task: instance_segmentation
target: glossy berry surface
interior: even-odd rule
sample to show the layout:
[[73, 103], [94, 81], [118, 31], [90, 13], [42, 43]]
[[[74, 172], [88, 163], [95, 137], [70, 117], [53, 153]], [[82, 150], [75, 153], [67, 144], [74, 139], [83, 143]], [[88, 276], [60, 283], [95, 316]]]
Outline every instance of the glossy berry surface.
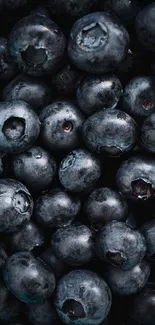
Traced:
[[36, 224], [31, 221], [30, 221], [18, 231], [12, 234], [11, 241], [11, 248], [12, 252], [25, 251], [30, 251], [43, 245], [44, 243], [44, 235], [42, 231]]
[[51, 242], [51, 246], [52, 246], [55, 253], [58, 258], [66, 263], [73, 265], [80, 265], [88, 263], [94, 256], [95, 251], [93, 234], [91, 230], [87, 227], [85, 225], [81, 225], [77, 226], [72, 225], [65, 228], [58, 229], [52, 236]]
[[112, 291], [113, 292], [118, 295], [126, 296], [136, 294], [137, 292], [142, 290], [142, 289], [146, 284], [148, 280], [150, 273], [150, 267], [149, 263], [144, 260], [145, 261], [142, 261], [134, 267], [128, 270], [123, 270], [114, 266], [107, 266], [106, 271], [106, 275], [105, 277]]
[[1, 102], [0, 105], [0, 150], [5, 152], [14, 154], [22, 152], [29, 148], [37, 139], [39, 135], [40, 131], [40, 122], [38, 117], [28, 104], [22, 101], [18, 100], [17, 101]]
[[50, 151], [70, 151], [80, 145], [80, 139], [81, 129], [82, 125], [85, 120], [83, 113], [79, 109], [77, 105], [70, 101], [57, 101], [44, 108], [43, 109], [40, 114], [41, 128], [41, 134], [40, 134], [42, 141], [45, 145]]
[[111, 108], [115, 108], [117, 105], [123, 92], [122, 86], [117, 76], [113, 75], [108, 75], [100, 77], [92, 76], [87, 76], [79, 85], [77, 91], [77, 99], [79, 106], [84, 113], [88, 116], [91, 115], [97, 111], [103, 109]]
[[4, 280], [9, 290], [20, 300], [26, 303], [39, 303], [51, 296], [55, 288], [55, 279], [54, 274], [45, 267], [40, 261], [36, 259], [28, 252], [19, 252], [10, 256], [5, 266], [4, 271]]
[[[17, 23], [13, 28], [9, 36], [9, 48], [12, 55], [15, 59], [17, 63], [20, 70], [30, 75], [37, 76], [41, 76], [46, 74], [53, 73], [57, 72], [62, 63], [64, 58], [66, 42], [63, 33], [57, 25], [51, 20], [45, 17], [38, 14], [34, 14], [23, 18], [17, 22]], [[55, 46], [51, 47], [51, 42]]]
[[96, 189], [89, 195], [87, 200], [85, 201], [84, 210], [86, 213], [92, 226], [97, 230], [101, 230], [104, 226], [105, 222], [108, 222], [113, 220], [122, 221], [126, 219], [127, 218], [128, 210], [128, 206], [122, 195], [115, 191], [109, 188], [100, 188]]
[[128, 84], [126, 86], [124, 90], [123, 99], [123, 110], [124, 110], [129, 114], [134, 117], [139, 118], [145, 118], [155, 112], [155, 96], [154, 92], [155, 86], [155, 81], [154, 77], [144, 76], [141, 77], [136, 77], [130, 80]]
[[96, 12], [84, 16], [77, 21], [73, 26], [70, 35], [68, 46], [68, 53], [71, 60], [74, 65], [78, 68], [87, 72], [97, 74], [106, 73], [112, 71], [118, 67], [124, 59], [127, 53], [129, 44], [129, 36], [126, 30], [115, 17], [108, 13], [102, 12]]
[[16, 155], [13, 156], [12, 162], [12, 166], [13, 172], [16, 178], [20, 181], [27, 185], [27, 186], [33, 190], [37, 190], [37, 191], [48, 188], [51, 185], [57, 169], [55, 160], [51, 154], [42, 148], [34, 146], [29, 149], [23, 153]]
[[59, 179], [62, 185], [68, 190], [72, 192], [81, 192], [87, 190], [93, 186], [95, 185], [101, 174], [101, 165], [99, 159], [85, 149], [76, 149], [78, 150], [74, 150], [70, 153], [62, 160], [60, 164], [58, 174], [59, 172]]
[[9, 51], [8, 44], [8, 40], [5, 38], [0, 37], [0, 81], [8, 81], [14, 77], [18, 71], [17, 65], [14, 59], [11, 55]]
[[154, 261], [155, 255], [155, 243], [154, 239], [155, 227], [155, 220], [151, 220], [146, 222], [141, 226], [141, 228], [140, 229], [144, 236], [146, 241], [147, 253], [146, 251], [147, 255], [147, 258], [152, 261]]
[[57, 286], [56, 294], [55, 299], [55, 303], [56, 309], [60, 317], [65, 323], [70, 324], [94, 324], [94, 320], [98, 324], [105, 319], [110, 309], [111, 305], [111, 294], [110, 290], [108, 286], [102, 278], [93, 272], [88, 270], [76, 270], [71, 272], [62, 278], [59, 282]]
[[81, 207], [81, 203], [78, 197], [77, 196], [73, 196], [62, 189], [56, 188], [39, 197], [36, 201], [35, 205], [35, 209], [34, 211], [37, 222], [45, 226], [52, 228], [59, 228], [63, 226], [66, 226], [73, 222], [76, 217], [80, 211]]
[[139, 156], [134, 156], [129, 158], [129, 159], [124, 161], [118, 170], [116, 175], [116, 179], [117, 185], [122, 194], [129, 199], [142, 200], [147, 200], [153, 196], [154, 195], [155, 181], [154, 175], [155, 169], [154, 158], [145, 156], [141, 156], [137, 155]]
[[124, 223], [119, 221], [111, 221], [105, 225], [102, 231], [97, 235], [96, 240], [96, 251], [99, 257], [107, 262], [113, 264], [111, 265], [117, 266], [125, 270], [131, 269], [135, 266], [144, 258], [146, 251], [146, 244], [144, 236], [138, 231], [134, 230], [129, 227]]
[[48, 85], [44, 81], [39, 79], [35, 77], [31, 77], [23, 74], [22, 73], [8, 83], [6, 87], [3, 89], [3, 93], [2, 96], [4, 101], [19, 100], [21, 100], [27, 103], [36, 111], [38, 111], [43, 107], [49, 104], [52, 96], [51, 91]]
[[0, 221], [0, 232], [6, 232], [10, 233], [14, 232], [19, 229], [26, 223], [29, 221], [32, 215], [33, 209], [33, 200], [28, 190], [24, 185], [19, 182], [15, 180], [9, 179], [1, 179], [0, 182], [0, 196], [1, 200]]
[[90, 116], [85, 122], [83, 126], [83, 139], [88, 149], [93, 152], [101, 154], [105, 153], [109, 156], [119, 156], [127, 152], [132, 150], [136, 143], [137, 139], [137, 127], [135, 121], [126, 113], [119, 110], [109, 109], [105, 110], [102, 110]]

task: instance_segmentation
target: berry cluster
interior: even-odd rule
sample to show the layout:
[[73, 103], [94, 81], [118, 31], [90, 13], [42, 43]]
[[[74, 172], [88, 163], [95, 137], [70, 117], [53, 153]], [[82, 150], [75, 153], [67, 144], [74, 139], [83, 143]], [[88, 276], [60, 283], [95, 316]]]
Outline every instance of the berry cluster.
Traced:
[[146, 0], [0, 0], [0, 148], [0, 325], [155, 325], [155, 57], [155, 2]]

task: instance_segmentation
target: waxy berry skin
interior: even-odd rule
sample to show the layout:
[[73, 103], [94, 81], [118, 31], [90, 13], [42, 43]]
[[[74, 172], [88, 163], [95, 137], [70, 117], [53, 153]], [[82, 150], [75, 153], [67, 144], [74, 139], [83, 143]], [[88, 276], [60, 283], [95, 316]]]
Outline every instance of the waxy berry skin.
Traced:
[[108, 13], [104, 12], [95, 12], [82, 17], [76, 21], [71, 30], [68, 46], [68, 52], [70, 59], [75, 66], [81, 70], [85, 71], [89, 73], [98, 74], [104, 74], [114, 70], [121, 64], [125, 57], [127, 53], [129, 44], [129, 36], [126, 30], [114, 16]]
[[59, 316], [66, 324], [78, 325], [87, 324], [99, 324], [105, 319], [108, 314], [110, 310], [112, 301], [111, 292], [108, 286], [104, 280], [99, 276], [95, 273], [89, 270], [74, 270], [61, 278], [57, 285], [55, 297], [55, 306]]
[[41, 76], [49, 74], [53, 74], [57, 72], [60, 68], [63, 63], [64, 57], [65, 55], [66, 41], [62, 31], [60, 30], [59, 26], [50, 19], [44, 16], [37, 14], [30, 14], [32, 15], [23, 18], [16, 23], [11, 32], [9, 36], [9, 48], [12, 55], [17, 63], [20, 70], [30, 75], [35, 76]]
[[37, 115], [31, 108], [28, 104], [22, 101], [18, 100], [12, 100], [14, 101], [2, 102], [0, 104], [0, 150], [7, 153], [13, 154], [20, 153], [26, 150], [31, 147], [33, 143], [37, 140], [40, 132], [40, 121]]
[[5, 266], [3, 274], [4, 279], [5, 283], [10, 291], [20, 300], [26, 303], [39, 303], [52, 296], [55, 288], [55, 278], [53, 272], [48, 270], [44, 264], [40, 261], [33, 257], [32, 253], [26, 252], [19, 252], [10, 256]]
[[152, 197], [153, 197], [155, 189], [155, 160], [151, 157], [142, 155], [138, 155], [136, 156], [132, 156], [121, 164], [116, 174], [116, 180], [118, 188], [123, 195], [124, 196], [129, 199], [134, 200], [147, 200]]
[[123, 91], [121, 83], [119, 79], [115, 75], [107, 74], [109, 75], [101, 76], [88, 76], [81, 81], [77, 89], [77, 99], [79, 106], [86, 116], [92, 115], [94, 113], [100, 110], [109, 108], [113, 108], [117, 107], [117, 105], [123, 93]]
[[123, 154], [132, 150], [136, 144], [138, 136], [138, 129], [136, 124], [134, 120], [126, 113], [116, 109], [108, 109], [106, 110], [102, 110], [88, 117], [83, 125], [82, 132], [83, 140], [88, 149], [95, 153], [100, 154], [105, 154], [109, 156], [120, 156]]
[[90, 223], [95, 230], [99, 230], [100, 231], [104, 227], [105, 223], [114, 220], [121, 221], [125, 221], [127, 217], [128, 211], [128, 207], [127, 203], [121, 194], [109, 188], [97, 188], [90, 194], [85, 202], [84, 206], [84, 210], [88, 217]]
[[68, 191], [75, 192], [79, 193], [90, 189], [90, 188], [96, 184], [101, 175], [101, 165], [100, 160], [87, 150], [85, 149], [76, 149], [71, 152], [66, 156], [64, 158], [61, 162], [60, 164], [58, 173], [60, 182]]

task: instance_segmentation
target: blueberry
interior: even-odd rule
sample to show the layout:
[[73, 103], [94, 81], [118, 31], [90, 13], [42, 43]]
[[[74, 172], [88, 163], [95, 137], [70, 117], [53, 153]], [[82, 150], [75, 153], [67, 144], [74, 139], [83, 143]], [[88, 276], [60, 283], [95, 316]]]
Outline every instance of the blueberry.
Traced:
[[103, 110], [95, 113], [89, 117], [85, 122], [83, 126], [83, 139], [88, 149], [89, 149], [93, 152], [100, 153], [100, 154], [104, 153], [110, 156], [119, 156], [127, 152], [131, 151], [134, 147], [136, 143], [137, 139], [137, 126], [134, 120], [126, 113], [119, 110], [113, 109], [106, 109], [108, 110]]
[[40, 115], [41, 125], [41, 138], [44, 144], [49, 150], [54, 151], [69, 151], [79, 146], [80, 142], [80, 134], [82, 125], [85, 119], [84, 115], [82, 113], [79, 109], [77, 105], [70, 101], [57, 101], [44, 108], [43, 109]]
[[130, 307], [128, 310], [128, 315], [133, 325], [134, 320], [136, 323], [136, 325], [152, 325], [154, 324], [155, 314], [155, 284], [153, 283], [148, 283], [142, 291], [135, 296], [130, 305]]
[[40, 129], [40, 122], [38, 117], [28, 104], [22, 101], [18, 100], [17, 101], [1, 102], [0, 105], [0, 150], [9, 153], [19, 153], [24, 151], [28, 149], [35, 142], [39, 135]]
[[52, 155], [42, 148], [40, 147], [34, 146], [29, 149], [23, 153], [13, 156], [12, 161], [13, 172], [16, 178], [20, 181], [27, 185], [30, 188], [37, 191], [44, 189], [51, 185], [52, 182], [56, 172], [56, 164], [55, 160]]
[[55, 288], [55, 279], [54, 274], [45, 267], [40, 261], [36, 259], [28, 252], [19, 252], [10, 256], [8, 259], [4, 269], [4, 280], [8, 288], [17, 298], [25, 303], [40, 303], [51, 296]]
[[16, 23], [11, 32], [9, 38], [9, 48], [12, 55], [15, 59], [18, 64], [20, 70], [34, 76], [40, 76], [57, 72], [60, 68], [63, 62], [65, 51], [66, 42], [63, 34], [59, 27], [51, 20], [43, 16], [35, 14], [37, 15], [31, 15], [23, 18]]
[[11, 238], [11, 248], [13, 252], [24, 251], [29, 251], [33, 250], [33, 249], [43, 245], [44, 243], [44, 236], [43, 232], [39, 229], [37, 225], [31, 221], [28, 223], [18, 231], [13, 234]]
[[105, 277], [113, 293], [123, 296], [133, 295], [142, 290], [142, 289], [146, 284], [148, 280], [150, 273], [150, 267], [149, 263], [144, 260], [131, 269], [127, 270], [123, 270], [114, 266], [108, 265], [105, 272]]
[[86, 0], [67, 0], [69, 1], [61, 0], [49, 0], [49, 4], [50, 10], [52, 14], [56, 14], [61, 15], [59, 14], [67, 15], [67, 17], [72, 16], [79, 17], [84, 15], [92, 11], [95, 7], [95, 6], [98, 2], [98, 0], [90, 0], [92, 1]]
[[4, 284], [3, 282], [0, 282], [0, 322], [3, 324], [7, 323], [14, 322], [20, 317], [22, 309], [21, 308], [21, 304], [18, 299], [15, 298], [10, 292]]
[[109, 11], [110, 12], [118, 16], [123, 24], [127, 25], [127, 26], [132, 24], [137, 13], [140, 11], [141, 7], [141, 2], [138, 0], [129, 0], [131, 1], [125, 0], [105, 0], [102, 5], [102, 0], [101, 3], [101, 10]]
[[82, 70], [86, 71], [90, 73], [100, 74], [105, 73], [112, 71], [118, 67], [124, 59], [127, 53], [129, 44], [129, 36], [126, 30], [119, 22], [115, 17], [108, 13], [104, 12], [94, 12], [83, 17], [76, 21], [72, 28], [70, 35], [68, 46], [68, 50], [69, 56], [73, 64], [78, 68]]
[[19, 75], [9, 83], [7, 85], [3, 90], [3, 92], [2, 97], [4, 101], [19, 100], [21, 100], [27, 102], [34, 110], [38, 112], [41, 108], [49, 104], [51, 100], [51, 90], [48, 86], [45, 81], [37, 78], [24, 75], [20, 74], [22, 75]]
[[113, 190], [109, 188], [98, 188], [93, 191], [88, 197], [88, 198], [85, 202], [84, 209], [93, 228], [97, 230], [101, 230], [104, 226], [105, 222], [115, 220], [122, 221], [126, 219], [127, 218], [128, 210], [128, 206], [122, 195], [116, 191]]
[[155, 77], [141, 76], [139, 77], [135, 77], [129, 81], [124, 90], [123, 99], [123, 110], [125, 111], [132, 116], [138, 119], [140, 118], [143, 119], [155, 112]]
[[155, 3], [153, 2], [152, 4], [148, 4], [150, 5], [144, 7], [143, 10], [139, 11], [136, 17], [135, 24], [135, 28], [137, 35], [138, 39], [146, 49], [151, 51], [155, 52], [155, 30], [154, 21], [155, 7]]
[[5, 264], [7, 260], [8, 256], [8, 255], [4, 248], [2, 244], [0, 244], [0, 273], [2, 271]]
[[52, 78], [52, 83], [55, 87], [58, 92], [61, 96], [63, 95], [68, 97], [72, 97], [75, 96], [77, 88], [82, 78], [82, 73], [73, 66], [71, 64], [67, 64]]
[[109, 312], [111, 307], [111, 293], [109, 288], [105, 281], [99, 276], [95, 273], [91, 271], [85, 270], [75, 270], [62, 277], [59, 282], [57, 286], [55, 298], [55, 306], [59, 316], [63, 321], [64, 323], [69, 324], [75, 325], [76, 324], [83, 325], [87, 324], [91, 325], [95, 324], [99, 324], [105, 319]]
[[82, 192], [89, 189], [96, 184], [101, 175], [101, 166], [100, 162], [97, 157], [96, 157], [88, 151], [85, 149], [78, 149], [71, 152], [66, 156], [64, 158], [61, 162], [59, 168], [59, 179], [62, 185], [68, 190], [74, 192]]
[[116, 179], [117, 185], [119, 189], [124, 196], [129, 199], [140, 200], [146, 200], [150, 198], [154, 195], [155, 185], [155, 161], [152, 157], [146, 156], [142, 156], [138, 155], [136, 156], [132, 156], [128, 159], [123, 162], [118, 170], [116, 175]]
[[30, 220], [33, 210], [33, 201], [31, 196], [29, 192], [26, 187], [22, 184], [15, 180], [9, 179], [1, 179], [0, 182], [0, 199], [1, 203], [0, 216], [0, 232], [4, 232], [9, 233], [14, 232], [21, 228], [24, 224]]
[[68, 225], [74, 221], [79, 212], [81, 207], [81, 203], [78, 197], [77, 196], [73, 196], [65, 191], [61, 189], [54, 189], [43, 195], [38, 198], [35, 204], [35, 211], [34, 211], [37, 222], [38, 222], [45, 226], [52, 228], [57, 228]]
[[66, 263], [72, 265], [80, 265], [85, 264], [92, 260], [93, 259], [95, 250], [94, 245], [94, 240], [92, 232], [87, 226], [83, 225], [72, 225], [65, 228], [61, 228], [56, 231], [52, 236], [51, 242], [51, 246], [53, 249], [56, 255], [59, 259], [64, 261]]
[[155, 113], [152, 114], [146, 118], [141, 128], [141, 144], [144, 149], [150, 152], [155, 153]]
[[135, 266], [144, 258], [146, 251], [146, 242], [144, 236], [137, 230], [132, 229], [122, 222], [118, 221], [111, 221], [105, 225], [102, 231], [97, 235], [96, 240], [96, 250], [98, 257], [110, 263], [115, 266], [117, 266], [125, 270], [131, 269]]
[[28, 318], [32, 325], [54, 325], [56, 322], [56, 313], [50, 302], [51, 301], [45, 300], [43, 303], [39, 304], [30, 304], [27, 306], [27, 310], [26, 315], [27, 313]]
[[8, 41], [6, 38], [0, 37], [0, 81], [8, 81], [14, 77], [18, 71], [17, 65], [14, 59], [11, 55], [9, 51], [8, 45]]
[[87, 76], [79, 85], [77, 91], [77, 97], [78, 103], [81, 109], [87, 116], [91, 115], [97, 111], [103, 109], [110, 108], [114, 108], [116, 107], [123, 92], [123, 90], [120, 82], [118, 78], [114, 75], [106, 75], [101, 77], [93, 76]]
[[146, 240], [147, 250], [147, 256], [149, 260], [154, 261], [155, 259], [155, 228], [155, 219], [148, 221], [143, 224], [140, 229], [144, 236]]
[[63, 276], [64, 274], [65, 269], [65, 265], [63, 261], [56, 256], [52, 247], [51, 247], [47, 249], [39, 256], [39, 259], [42, 261], [51, 268], [56, 278], [59, 278]]

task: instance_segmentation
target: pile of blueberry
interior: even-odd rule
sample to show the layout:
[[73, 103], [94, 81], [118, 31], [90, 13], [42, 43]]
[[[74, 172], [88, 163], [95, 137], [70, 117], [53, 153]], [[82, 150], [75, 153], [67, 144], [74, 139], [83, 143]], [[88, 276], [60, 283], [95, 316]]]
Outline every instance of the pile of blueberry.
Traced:
[[0, 325], [155, 325], [155, 2], [148, 0], [0, 0], [0, 251]]

